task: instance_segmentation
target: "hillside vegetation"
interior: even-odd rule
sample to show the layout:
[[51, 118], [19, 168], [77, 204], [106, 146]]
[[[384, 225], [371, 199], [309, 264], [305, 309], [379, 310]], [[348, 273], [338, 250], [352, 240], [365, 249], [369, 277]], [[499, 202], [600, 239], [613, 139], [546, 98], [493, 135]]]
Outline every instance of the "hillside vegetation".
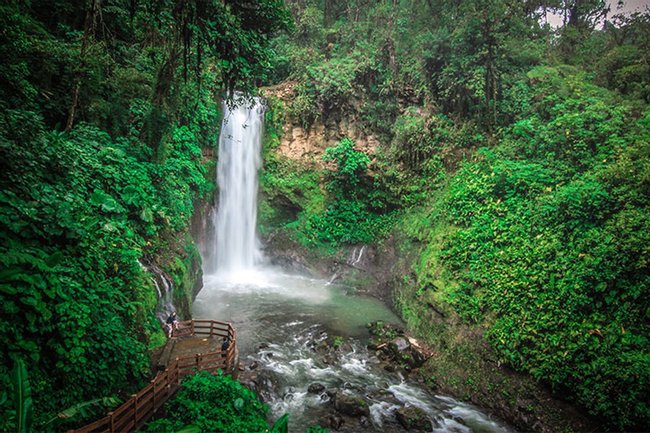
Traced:
[[[650, 280], [649, 273], [650, 13], [615, 16], [604, 0], [287, 1], [127, 0], [9, 0], [0, 5], [0, 315], [0, 431], [64, 430], [96, 416], [140, 386], [149, 374], [150, 351], [164, 340], [155, 312], [157, 297], [149, 267], [156, 265], [174, 281], [176, 304], [187, 313], [201, 262], [188, 230], [196, 203], [211, 198], [221, 98], [236, 89], [255, 93], [257, 87], [292, 82], [294, 92], [286, 102], [270, 98], [262, 178], [261, 232], [270, 237], [280, 232], [305, 247], [329, 256], [353, 244], [396, 244], [399, 262], [391, 286], [397, 306], [408, 325], [428, 341], [439, 356], [424, 369], [426, 382], [472, 401], [478, 395], [503, 399], [519, 412], [545, 411], [543, 406], [526, 406], [487, 373], [506, 366], [532, 378], [593, 416], [605, 430], [645, 430], [650, 423]], [[346, 120], [381, 143], [368, 155], [349, 137], [339, 136], [316, 166], [282, 156], [278, 151], [285, 122], [308, 129]], [[550, 12], [564, 18], [557, 30], [544, 22]], [[160, 427], [176, 429], [189, 420], [179, 418]], [[251, 423], [260, 422], [265, 410], [256, 406]], [[195, 399], [181, 395], [171, 410]]]
[[[86, 1], [36, 0], [3, 2], [0, 9], [0, 163], [0, 325], [4, 331], [0, 339], [0, 431], [62, 431], [74, 424], [106, 412], [102, 404], [127, 396], [149, 376], [150, 350], [165, 341], [155, 313], [157, 294], [146, 266], [158, 265], [175, 284], [175, 304], [187, 314], [201, 259], [187, 231], [196, 200], [212, 196], [214, 162], [202, 155], [211, 155], [218, 139], [220, 100], [225, 89], [254, 89], [254, 82], [265, 77], [271, 51], [268, 47], [269, 34], [290, 25], [290, 17], [279, 1], [261, 1], [253, 4], [233, 2], [92, 0]], [[9, 371], [23, 359], [31, 386], [31, 398], [19, 392], [26, 381], [11, 382]]]
[[[296, 91], [287, 103], [276, 101], [267, 117], [266, 164], [262, 179], [266, 200], [262, 206], [263, 230], [283, 230], [303, 245], [327, 252], [344, 245], [381, 242], [389, 235], [401, 241], [403, 255], [415, 256], [406, 274], [395, 277], [396, 303], [407, 323], [444, 351], [451, 351], [433, 311], [478, 331], [497, 358], [494, 363], [527, 373], [616, 430], [643, 430], [650, 422], [650, 318], [649, 233], [650, 69], [650, 16], [647, 12], [615, 17], [612, 10], [604, 27], [605, 1], [465, 1], [363, 2], [311, 1], [289, 2], [297, 25], [293, 34], [276, 38], [275, 81], [293, 80]], [[284, 158], [277, 151], [283, 121], [306, 127], [331, 123], [343, 118], [354, 119], [362, 129], [379, 137], [382, 144], [372, 155], [363, 154], [347, 137], [325, 151], [326, 169], [319, 172], [309, 164]], [[564, 25], [555, 30], [544, 24], [544, 15], [552, 11], [566, 17]]]

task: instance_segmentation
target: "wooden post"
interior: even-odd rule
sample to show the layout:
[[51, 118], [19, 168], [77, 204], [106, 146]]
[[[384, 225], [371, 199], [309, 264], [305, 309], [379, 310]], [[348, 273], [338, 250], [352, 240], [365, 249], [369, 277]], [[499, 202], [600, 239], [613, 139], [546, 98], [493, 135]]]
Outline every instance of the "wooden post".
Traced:
[[112, 411], [108, 413], [110, 426], [110, 433], [115, 433], [114, 424], [114, 420], [113, 413]]
[[138, 401], [137, 398], [137, 394], [133, 394], [132, 397], [134, 401], [133, 406], [133, 411], [134, 427], [134, 431], [137, 430], [137, 421], [138, 409], [137, 405]]
[[155, 378], [151, 380], [152, 388], [152, 412], [155, 412], [156, 408], [156, 380]]
[[194, 324], [194, 320], [191, 320], [191, 335], [193, 336], [195, 333]]

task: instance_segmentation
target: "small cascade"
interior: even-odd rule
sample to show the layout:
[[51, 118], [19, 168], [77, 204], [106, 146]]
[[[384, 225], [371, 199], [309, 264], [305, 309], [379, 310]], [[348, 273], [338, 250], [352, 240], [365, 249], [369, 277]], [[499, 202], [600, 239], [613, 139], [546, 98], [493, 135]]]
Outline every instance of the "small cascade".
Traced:
[[360, 268], [363, 264], [362, 260], [367, 247], [368, 246], [364, 245], [360, 247], [355, 247], [353, 248], [347, 261], [348, 265], [349, 265], [355, 268]]
[[149, 265], [146, 265], [140, 262], [140, 266], [148, 273], [151, 275], [151, 279], [157, 291], [157, 296], [158, 300], [156, 308], [156, 316], [163, 324], [172, 311], [177, 311], [173, 303], [173, 284], [171, 281], [159, 267], [153, 264]]
[[225, 115], [223, 120], [219, 143], [219, 156], [217, 170], [217, 181], [219, 189], [219, 197], [216, 211], [213, 216], [214, 234], [212, 245], [213, 251], [205, 257], [204, 270], [206, 274], [231, 274], [251, 269], [263, 259], [256, 231], [258, 180], [258, 173], [261, 163], [261, 147], [264, 107], [259, 99], [254, 98], [248, 104], [242, 103], [234, 107], [224, 106]]

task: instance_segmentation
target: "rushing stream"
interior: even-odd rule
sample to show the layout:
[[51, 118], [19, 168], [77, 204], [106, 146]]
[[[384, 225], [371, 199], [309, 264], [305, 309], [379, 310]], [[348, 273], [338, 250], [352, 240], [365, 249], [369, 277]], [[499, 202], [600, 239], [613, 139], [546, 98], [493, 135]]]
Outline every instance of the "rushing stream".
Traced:
[[[290, 431], [304, 432], [307, 426], [320, 423], [334, 412], [331, 401], [336, 392], [359, 396], [368, 402], [369, 416], [346, 420], [341, 429], [348, 432], [377, 431], [381, 432], [404, 431], [395, 419], [395, 411], [405, 406], [413, 406], [422, 409], [430, 420], [432, 432], [470, 432], [481, 433], [512, 432], [509, 428], [473, 407], [446, 396], [433, 395], [396, 372], [385, 371], [375, 355], [366, 348], [368, 333], [366, 323], [379, 320], [399, 324], [399, 319], [379, 300], [354, 295], [354, 289], [304, 275], [291, 274], [264, 264], [255, 231], [257, 180], [263, 109], [257, 101], [252, 108], [227, 109], [219, 149], [218, 181], [220, 189], [219, 208], [215, 215], [215, 252], [205, 256], [204, 285], [193, 306], [193, 316], [232, 322], [236, 330], [242, 365], [255, 368], [261, 395], [271, 407], [271, 416], [276, 418], [288, 412], [290, 416]], [[334, 357], [319, 350], [325, 340], [337, 338], [341, 345]]]

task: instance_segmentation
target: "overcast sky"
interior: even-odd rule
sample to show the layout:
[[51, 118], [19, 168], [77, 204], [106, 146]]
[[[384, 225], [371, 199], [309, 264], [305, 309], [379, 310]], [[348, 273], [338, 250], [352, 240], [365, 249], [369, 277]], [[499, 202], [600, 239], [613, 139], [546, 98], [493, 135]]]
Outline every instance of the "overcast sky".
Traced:
[[617, 5], [618, 4], [618, 0], [609, 0], [608, 2], [611, 8], [610, 14], [612, 15], [617, 14], [622, 12], [626, 13], [645, 10], [646, 8], [650, 7], [650, 0], [625, 0], [623, 7], [619, 9]]
[[[622, 13], [626, 14], [637, 11], [642, 11], [650, 8], [650, 0], [625, 0], [622, 7], [618, 7], [618, 0], [608, 0], [608, 3], [611, 9], [608, 15], [608, 17]], [[552, 27], [558, 27], [562, 25], [563, 21], [562, 16], [558, 15], [548, 14], [548, 21]]]

